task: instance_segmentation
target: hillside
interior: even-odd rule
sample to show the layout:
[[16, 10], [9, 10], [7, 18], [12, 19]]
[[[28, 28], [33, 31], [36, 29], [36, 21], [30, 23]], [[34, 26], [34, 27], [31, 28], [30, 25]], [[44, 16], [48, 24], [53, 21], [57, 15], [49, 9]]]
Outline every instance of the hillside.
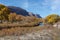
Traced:
[[[60, 25], [59, 27], [60, 23], [59, 24], [60, 20], [60, 16], [55, 14], [48, 15], [46, 18], [42, 18], [39, 14], [35, 14], [31, 12], [27, 12], [26, 10], [19, 7], [11, 6], [7, 6], [0, 4], [0, 40], [60, 40], [60, 28], [59, 30]], [[53, 25], [58, 25], [54, 27]]]
[[[25, 27], [28, 27], [28, 26], [38, 26], [40, 22], [42, 22], [42, 21], [40, 21], [42, 18], [39, 15], [35, 15], [35, 14], [28, 12], [26, 10], [19, 7], [15, 7], [15, 6], [8, 6], [8, 7], [4, 5], [0, 4], [0, 22], [1, 24], [0, 25], [1, 27], [6, 27], [7, 26], [8, 27], [9, 26], [9, 27], [14, 25], [14, 26], [23, 26], [24, 25]], [[6, 24], [8, 24], [6, 25]], [[12, 25], [12, 24], [14, 24]], [[15, 25], [15, 24], [17, 24]]]
[[42, 18], [41, 17], [40, 15], [29, 12], [26, 11], [26, 10], [19, 7], [11, 6], [6, 7], [8, 8], [12, 11], [10, 12], [14, 12], [21, 15], [26, 16], [34, 16], [38, 18]]
[[0, 30], [0, 40], [60, 40], [59, 37], [60, 39], [60, 32], [59, 31], [60, 29], [55, 28], [53, 27], [54, 28], [50, 27], [51, 28], [47, 27], [42, 27], [38, 26], [40, 27], [17, 27], [13, 28], [5, 29]]

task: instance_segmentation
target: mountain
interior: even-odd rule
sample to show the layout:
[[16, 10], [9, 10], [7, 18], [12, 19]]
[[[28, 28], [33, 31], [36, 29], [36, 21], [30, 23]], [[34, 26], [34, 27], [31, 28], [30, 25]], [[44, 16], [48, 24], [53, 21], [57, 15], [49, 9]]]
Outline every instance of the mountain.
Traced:
[[19, 7], [11, 6], [7, 6], [11, 11], [12, 12], [16, 12], [18, 14], [25, 16], [34, 16], [40, 18], [41, 18], [41, 16], [37, 14], [33, 14], [32, 12], [28, 12], [25, 10]]
[[34, 16], [38, 18], [42, 18], [39, 14], [35, 14], [31, 12], [29, 12], [29, 16]]
[[36, 17], [38, 18], [42, 18], [39, 14], [35, 14]]
[[17, 12], [15, 13], [20, 14], [24, 16], [29, 16], [28, 12], [25, 10], [21, 8], [13, 6], [8, 6], [8, 7], [11, 11], [12, 12]]

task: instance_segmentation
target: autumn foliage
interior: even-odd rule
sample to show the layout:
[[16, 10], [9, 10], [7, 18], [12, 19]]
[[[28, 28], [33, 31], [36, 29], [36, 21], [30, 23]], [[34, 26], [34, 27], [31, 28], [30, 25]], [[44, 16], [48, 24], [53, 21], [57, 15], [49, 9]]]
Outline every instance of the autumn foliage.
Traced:
[[[23, 26], [23, 27], [26, 27], [26, 26], [29, 27], [29, 26], [36, 26], [37, 25], [37, 27], [41, 21], [40, 21], [40, 18], [38, 18], [34, 16], [23, 16], [23, 15], [21, 15], [14, 12], [10, 12], [10, 9], [7, 8], [5, 5], [0, 4], [0, 25], [2, 27], [3, 26], [3, 27], [6, 27], [7, 26], [7, 27], [11, 25], [11, 26], [16, 26], [17, 25], [17, 26]], [[13, 24], [13, 25], [12, 24]], [[15, 24], [16, 24], [16, 25]], [[18, 25], [17, 24], [18, 24]]]
[[5, 6], [1, 4], [0, 5], [0, 18], [1, 22], [3, 20], [8, 20], [8, 16], [10, 12], [10, 10]]
[[4, 36], [9, 35], [9, 36], [13, 35], [17, 36], [15, 35], [24, 35], [22, 34], [33, 32], [39, 30], [39, 31], [46, 28], [46, 29], [50, 27], [45, 28], [47, 27], [40, 28], [42, 27], [37, 27], [41, 24], [39, 23], [42, 22], [49, 24], [53, 24], [59, 21], [60, 21], [60, 16], [55, 14], [48, 15], [47, 17], [42, 19], [43, 18], [38, 18], [34, 16], [25, 16], [18, 14], [14, 12], [10, 12], [10, 10], [5, 6], [1, 4], [0, 5], [0, 36]]
[[50, 14], [52, 15], [48, 15], [45, 19], [45, 23], [52, 24], [56, 23], [56, 22], [60, 21], [60, 16], [56, 14]]
[[[5, 5], [0, 4], [0, 36], [11, 35], [22, 35], [28, 32], [32, 32], [32, 29], [34, 31], [36, 28], [34, 30], [33, 29], [33, 27], [38, 26], [39, 26], [39, 23], [42, 22], [41, 19], [34, 16], [25, 16], [18, 14], [14, 12], [10, 12], [10, 8], [9, 10]], [[38, 27], [38, 29], [39, 29], [39, 28]], [[28, 31], [27, 32], [27, 30], [28, 30]]]

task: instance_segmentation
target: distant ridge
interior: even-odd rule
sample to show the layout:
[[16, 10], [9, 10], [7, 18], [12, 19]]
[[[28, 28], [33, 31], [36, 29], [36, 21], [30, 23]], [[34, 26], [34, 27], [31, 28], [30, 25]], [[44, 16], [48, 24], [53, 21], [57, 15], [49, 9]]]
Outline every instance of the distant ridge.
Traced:
[[25, 16], [34, 16], [38, 18], [41, 18], [41, 16], [37, 14], [33, 14], [32, 12], [28, 12], [25, 10], [19, 7], [11, 6], [7, 6], [11, 11], [12, 12], [16, 12], [18, 14]]
[[29, 16], [34, 16], [38, 18], [42, 18], [39, 14], [35, 14], [31, 12], [29, 12]]

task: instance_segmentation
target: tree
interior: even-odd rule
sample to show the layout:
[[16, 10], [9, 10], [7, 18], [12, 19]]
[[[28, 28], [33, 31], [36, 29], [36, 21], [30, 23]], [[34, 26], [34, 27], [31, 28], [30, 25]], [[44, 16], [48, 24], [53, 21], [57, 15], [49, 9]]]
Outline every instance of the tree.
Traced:
[[8, 15], [10, 14], [10, 10], [6, 7], [7, 8], [4, 8], [0, 11], [2, 11], [2, 15], [4, 16], [7, 21], [8, 19]]
[[4, 8], [5, 7], [7, 6], [0, 4], [0, 10]]
[[10, 13], [8, 17], [10, 22], [16, 21], [16, 18], [17, 14], [15, 13]]
[[52, 24], [56, 23], [59, 19], [59, 15], [55, 14], [50, 14], [52, 15], [48, 15], [45, 19], [46, 24], [47, 23]]
[[0, 4], [0, 18], [1, 22], [3, 20], [8, 20], [8, 16], [10, 12], [10, 10], [4, 5]]
[[58, 21], [59, 23], [60, 21], [60, 15]]
[[17, 21], [22, 21], [22, 15], [17, 15], [16, 18]]

